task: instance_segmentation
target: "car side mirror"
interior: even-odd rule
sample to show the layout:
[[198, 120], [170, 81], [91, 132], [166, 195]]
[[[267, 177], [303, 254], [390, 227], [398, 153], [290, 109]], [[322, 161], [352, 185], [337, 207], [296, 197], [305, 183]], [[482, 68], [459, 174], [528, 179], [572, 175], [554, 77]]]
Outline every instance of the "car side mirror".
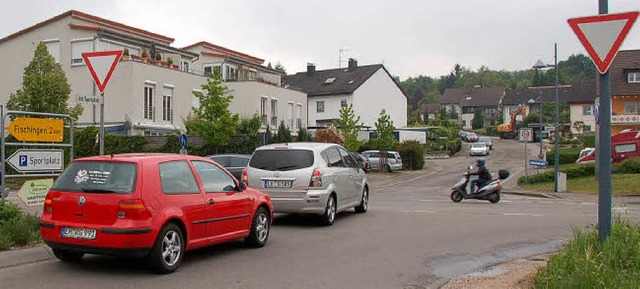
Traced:
[[356, 167], [360, 169], [364, 169], [364, 167], [365, 167], [363, 162], [357, 162], [357, 163]]
[[238, 185], [237, 187], [238, 191], [243, 191], [247, 189], [245, 188], [247, 188], [245, 183], [241, 181], [240, 182], [239, 180]]

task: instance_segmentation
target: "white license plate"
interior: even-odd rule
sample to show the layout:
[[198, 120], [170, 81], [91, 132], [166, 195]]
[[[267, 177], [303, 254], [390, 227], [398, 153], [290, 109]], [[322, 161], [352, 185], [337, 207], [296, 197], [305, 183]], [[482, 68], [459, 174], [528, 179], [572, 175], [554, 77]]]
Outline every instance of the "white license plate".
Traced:
[[264, 183], [264, 187], [267, 188], [291, 188], [292, 186], [292, 181], [265, 181]]
[[72, 238], [83, 239], [88, 239], [92, 240], [96, 238], [96, 230], [94, 229], [73, 228], [67, 227], [62, 227], [61, 234], [62, 237]]

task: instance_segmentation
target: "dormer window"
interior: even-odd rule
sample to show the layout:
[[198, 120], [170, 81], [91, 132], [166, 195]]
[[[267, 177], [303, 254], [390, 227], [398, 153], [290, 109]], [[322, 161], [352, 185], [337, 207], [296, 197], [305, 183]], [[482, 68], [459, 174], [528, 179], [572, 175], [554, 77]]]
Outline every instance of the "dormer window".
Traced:
[[324, 82], [324, 84], [329, 84], [333, 83], [336, 79], [335, 77], [329, 77], [331, 78], [327, 78]]
[[470, 100], [473, 98], [471, 96], [467, 96], [466, 99], [466, 100]]
[[637, 72], [629, 72], [628, 75], [628, 83], [640, 83], [640, 72], [636, 71]]

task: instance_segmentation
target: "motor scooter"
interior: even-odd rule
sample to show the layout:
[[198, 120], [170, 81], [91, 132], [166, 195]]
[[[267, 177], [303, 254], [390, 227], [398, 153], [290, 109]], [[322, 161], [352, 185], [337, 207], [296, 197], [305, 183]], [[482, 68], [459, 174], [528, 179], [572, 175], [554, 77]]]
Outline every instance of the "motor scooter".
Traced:
[[481, 185], [474, 194], [469, 194], [466, 189], [474, 166], [469, 166], [467, 172], [463, 176], [451, 189], [451, 200], [456, 203], [460, 202], [464, 199], [472, 199], [487, 200], [492, 203], [496, 203], [499, 202], [501, 193], [501, 186], [500, 181], [508, 178], [509, 174], [508, 170], [499, 170], [498, 178], [488, 181]]

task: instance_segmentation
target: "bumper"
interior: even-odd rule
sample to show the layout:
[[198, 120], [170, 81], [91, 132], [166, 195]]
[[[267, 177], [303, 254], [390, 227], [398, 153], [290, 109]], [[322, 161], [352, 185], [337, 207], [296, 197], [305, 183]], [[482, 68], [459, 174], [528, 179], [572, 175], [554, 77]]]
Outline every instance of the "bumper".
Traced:
[[[40, 231], [43, 239], [50, 247], [55, 248], [75, 250], [91, 254], [113, 255], [120, 256], [142, 256], [147, 255], [155, 240], [155, 234], [150, 226], [121, 228], [110, 226], [88, 226], [85, 224], [81, 224], [57, 222], [51, 222], [43, 219], [40, 223]], [[95, 229], [96, 231], [95, 239], [90, 240], [74, 238], [62, 237], [62, 227], [69, 227]]]
[[331, 191], [325, 190], [311, 190], [302, 198], [278, 197], [270, 197], [274, 207], [274, 213], [289, 213], [312, 214], [323, 214], [325, 210], [327, 201]]
[[471, 150], [470, 155], [481, 155], [483, 156], [488, 154], [484, 151], [472, 151]]

